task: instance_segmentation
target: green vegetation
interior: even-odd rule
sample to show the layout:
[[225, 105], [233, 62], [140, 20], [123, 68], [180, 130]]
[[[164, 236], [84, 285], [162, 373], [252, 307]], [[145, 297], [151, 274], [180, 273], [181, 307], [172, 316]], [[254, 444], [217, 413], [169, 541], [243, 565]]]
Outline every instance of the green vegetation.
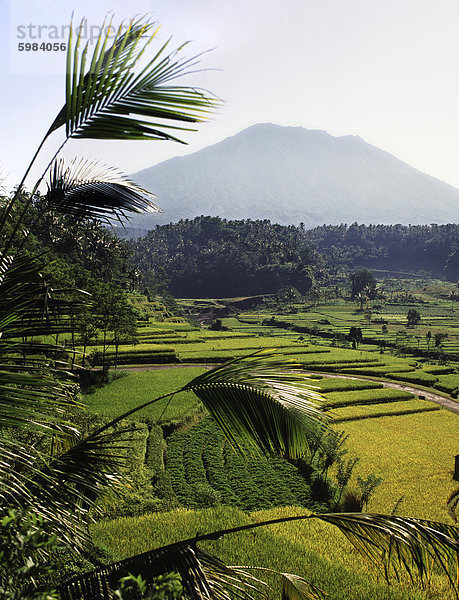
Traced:
[[299, 228], [282, 226], [266, 221], [229, 221], [215, 217], [197, 217], [197, 218], [159, 227], [151, 231], [143, 238], [132, 243], [136, 264], [140, 267], [146, 289], [152, 272], [156, 274], [165, 270], [170, 280], [169, 289], [173, 296], [195, 298], [204, 297], [217, 298], [247, 294], [272, 293], [287, 286], [293, 286], [303, 293], [311, 287], [318, 267], [323, 261], [310, 247]]
[[420, 369], [409, 372], [397, 373], [386, 373], [386, 377], [396, 380], [403, 381], [408, 383], [417, 384], [424, 386], [431, 386], [435, 384], [438, 378]]
[[356, 406], [362, 404], [379, 404], [408, 399], [414, 397], [411, 393], [395, 389], [383, 388], [385, 389], [351, 391], [329, 392], [325, 394], [326, 402], [326, 407], [335, 408], [346, 405], [351, 405]]
[[[373, 472], [383, 477], [383, 484], [376, 490], [369, 509], [374, 512], [390, 512], [399, 499], [404, 497], [397, 511], [430, 519], [448, 519], [443, 499], [453, 487], [450, 476], [457, 437], [456, 416], [436, 408], [437, 412], [379, 418], [340, 424], [350, 436], [347, 446], [360, 457], [355, 475]], [[442, 579], [434, 576], [428, 591], [423, 592], [412, 588], [408, 581], [397, 587], [387, 588], [368, 563], [363, 562], [344, 538], [338, 538], [328, 524], [310, 522], [270, 527], [264, 530], [228, 536], [205, 547], [216, 552], [229, 563], [254, 564], [271, 568], [285, 569], [286, 561], [291, 571], [310, 578], [313, 583], [327, 590], [331, 598], [396, 598], [401, 600], [407, 598], [452, 598]], [[205, 532], [258, 520], [298, 514], [299, 509], [285, 508], [254, 513], [250, 516], [235, 508], [217, 506], [206, 510], [187, 510], [102, 522], [93, 527], [94, 540], [115, 559], [194, 535], [195, 531]], [[194, 487], [185, 488], [196, 493], [190, 504], [196, 501], [220, 504], [223, 497], [228, 505], [231, 492], [238, 489], [238, 498], [246, 497], [238, 486], [242, 485], [252, 498], [263, 493], [262, 485], [253, 486], [249, 467], [245, 464], [237, 465], [241, 470], [240, 481], [228, 486], [228, 475], [223, 476], [204, 460], [215, 481], [221, 484], [220, 498], [202, 483], [205, 474], [197, 464], [185, 466], [196, 479]], [[182, 433], [181, 448], [189, 448], [196, 443], [190, 435], [193, 430]], [[205, 443], [205, 452], [220, 454], [219, 445]], [[344, 410], [355, 411], [374, 409], [377, 405], [333, 410], [334, 414]], [[210, 439], [208, 426], [204, 421], [201, 442]], [[424, 401], [413, 400], [399, 404], [429, 404]], [[338, 380], [318, 380], [317, 383], [329, 384]], [[263, 468], [256, 464], [256, 472], [263, 473]], [[271, 583], [277, 583], [274, 575], [269, 577]], [[441, 436], [442, 444], [435, 443]]]
[[345, 378], [322, 378], [317, 383], [318, 386], [323, 393], [356, 390], [361, 390], [378, 389], [382, 388], [382, 384], [373, 381]]
[[[375, 570], [371, 564], [364, 561], [347, 540], [326, 523], [302, 521], [280, 525], [271, 525], [265, 528], [231, 535], [214, 542], [207, 542], [205, 548], [220, 556], [228, 564], [255, 565], [284, 572], [287, 564], [288, 570], [308, 578], [314, 585], [327, 590], [330, 600], [425, 600], [429, 598], [453, 599], [444, 581], [435, 576], [428, 591], [415, 590], [405, 579], [401, 585], [387, 586], [381, 573]], [[143, 552], [173, 542], [177, 539], [187, 539], [198, 531], [203, 533], [262, 520], [310, 513], [297, 508], [282, 508], [248, 514], [234, 507], [220, 506], [204, 510], [179, 509], [168, 513], [152, 514], [137, 518], [125, 518], [109, 522], [102, 522], [92, 527], [95, 542], [115, 559]], [[254, 570], [252, 575], [268, 579], [275, 589], [279, 589], [279, 576]]]
[[[84, 396], [84, 400], [89, 410], [110, 418], [126, 412], [155, 398], [166, 395], [183, 386], [192, 379], [203, 373], [204, 369], [191, 367], [129, 373], [104, 387]], [[136, 418], [142, 418], [154, 423], [180, 423], [188, 420], [201, 410], [201, 404], [194, 394], [187, 392], [175, 395], [172, 402], [167, 398], [149, 406], [136, 413]]]
[[318, 250], [331, 258], [335, 267], [339, 265], [351, 270], [366, 267], [384, 273], [410, 273], [423, 272], [435, 277], [446, 275], [449, 281], [454, 282], [458, 280], [457, 260], [458, 224], [438, 225], [367, 225], [354, 223], [350, 225], [325, 225], [305, 232], [305, 236]]
[[[329, 378], [320, 376], [320, 371], [381, 378], [453, 391], [458, 387], [454, 364], [444, 365], [375, 351], [370, 344], [364, 344], [357, 350], [332, 345], [334, 340], [277, 326], [277, 322], [299, 323], [298, 328], [315, 312], [301, 312], [301, 304], [295, 304], [295, 314], [285, 313], [272, 319], [272, 313], [253, 309], [222, 320], [228, 331], [217, 331], [153, 322], [142, 328], [141, 352], [169, 343], [182, 361], [217, 361], [266, 347], [279, 346], [287, 357], [299, 361], [305, 369], [318, 373], [312, 383], [323, 392], [336, 428], [351, 433], [348, 443], [350, 455], [360, 457], [349, 485], [353, 493], [358, 493], [357, 477], [365, 478], [369, 472], [384, 479], [370, 501], [370, 510], [389, 513], [403, 495], [399, 512], [447, 521], [445, 501], [452, 488], [449, 476], [452, 466], [432, 478], [436, 463], [445, 465], [443, 445], [436, 445], [436, 452], [421, 450], [423, 436], [434, 440], [443, 427], [448, 436], [448, 455], [453, 456], [455, 416], [442, 411], [438, 405], [414, 397], [411, 393], [385, 387], [377, 381], [339, 377]], [[249, 510], [268, 508], [270, 516], [281, 505], [324, 506], [324, 498], [315, 497], [312, 482], [299, 476], [295, 466], [277, 459], [256, 458], [241, 462], [212, 423], [206, 419], [191, 427], [157, 440], [163, 446], [155, 477], [164, 482], [156, 491], [163, 503], [177, 504], [194, 509], [185, 519], [208, 519], [200, 530], [217, 526], [212, 515], [231, 510], [220, 505]], [[346, 573], [349, 550], [335, 557], [315, 582], [323, 586], [333, 595], [333, 580], [338, 576], [349, 582], [349, 597], [389, 597], [365, 565]], [[91, 409], [99, 411], [110, 402], [111, 391], [122, 394], [114, 385], [130, 387], [129, 379], [141, 375], [158, 386], [150, 389], [161, 394], [161, 379], [178, 375], [183, 382], [194, 367], [139, 373], [133, 373], [103, 389], [91, 402]], [[324, 564], [312, 547], [286, 541], [290, 525], [281, 533], [279, 527], [266, 552], [274, 554], [281, 543], [287, 557], [294, 551], [310, 556], [314, 564]], [[217, 543], [219, 550], [227, 548], [231, 562], [255, 562], [260, 565], [267, 564], [253, 542], [247, 552], [229, 538]], [[116, 541], [98, 537], [118, 528], [118, 520], [95, 529], [96, 538], [104, 549], [116, 547]], [[176, 423], [195, 410], [178, 397], [179, 411], [169, 417]], [[432, 597], [447, 598], [448, 594], [441, 579], [436, 579], [431, 591]], [[360, 316], [351, 314], [354, 309], [350, 306], [340, 312], [340, 319], [359, 325]], [[406, 590], [393, 590], [394, 597], [424, 597], [423, 592], [415, 591], [407, 585]], [[386, 437], [386, 422], [395, 425], [406, 421], [412, 425]], [[332, 302], [322, 308], [316, 318], [332, 314]], [[328, 529], [325, 544], [336, 544], [336, 537]], [[308, 533], [318, 528], [324, 536], [323, 524], [308, 524]], [[121, 351], [134, 358], [133, 346], [124, 346]], [[418, 483], [425, 481], [426, 495], [419, 493]], [[256, 532], [251, 540], [264, 539], [264, 533]], [[375, 431], [371, 444], [364, 431]], [[336, 482], [332, 485], [330, 498], [336, 497]], [[145, 526], [143, 522], [133, 520], [132, 527]], [[432, 506], [432, 497], [442, 498], [437, 505]], [[182, 304], [192, 309], [195, 301], [187, 301]], [[393, 461], [399, 454], [404, 457], [403, 462]], [[203, 414], [198, 408], [194, 415], [201, 419]], [[433, 428], [434, 418], [438, 420], [438, 431]], [[391, 437], [397, 437], [397, 445], [391, 443]], [[400, 479], [405, 481], [403, 485], [393, 485]], [[351, 325], [346, 324], [340, 327], [348, 331]], [[302, 573], [304, 562], [295, 571]], [[215, 507], [202, 513], [204, 507]], [[143, 398], [139, 386], [138, 399]], [[131, 520], [122, 524], [131, 527]], [[209, 302], [210, 311], [216, 303]], [[388, 455], [380, 450], [387, 447]], [[410, 446], [414, 450], [408, 458]], [[337, 466], [331, 470], [336, 475]]]
[[213, 421], [208, 418], [187, 431], [174, 433], [167, 441], [167, 471], [170, 475], [172, 488], [182, 506], [191, 507], [206, 507], [220, 504], [236, 506], [245, 510], [251, 510], [276, 506], [295, 505], [312, 507], [315, 502], [324, 504], [329, 498], [315, 497], [309, 481], [302, 476], [294, 465], [278, 457], [261, 455], [243, 458], [235, 453]]
[[[169, 289], [174, 296], [192, 298], [217, 298], [261, 294], [276, 294], [278, 290], [292, 288], [303, 294], [309, 291], [313, 296], [321, 293], [320, 287], [325, 284], [333, 285], [337, 270], [364, 274], [369, 269], [390, 273], [423, 271], [431, 276], [438, 277], [446, 275], [451, 283], [458, 280], [457, 256], [458, 224], [423, 226], [381, 225], [328, 225], [305, 231], [304, 227], [282, 226], [268, 222], [247, 220], [236, 221], [204, 216], [158, 227], [131, 244], [146, 289], [153, 275], [160, 280], [165, 271], [169, 278]], [[354, 298], [367, 286], [366, 296], [371, 298], [376, 287], [373, 273], [362, 280], [362, 285], [356, 280], [351, 294]]]
[[398, 400], [383, 404], [375, 403], [367, 403], [356, 407], [352, 406], [343, 408], [334, 408], [331, 414], [335, 422], [351, 421], [374, 418], [385, 416], [392, 416], [441, 410], [440, 406], [426, 401], [412, 398], [411, 400]]
[[445, 375], [441, 375], [436, 383], [434, 383], [434, 387], [439, 390], [446, 392], [452, 395], [457, 398], [459, 391], [459, 374], [447, 374]]
[[[64, 554], [62, 577], [81, 572], [77, 581], [60, 585], [77, 597], [88, 597], [92, 585], [103, 598], [129, 596], [128, 586], [177, 600], [183, 590], [208, 590], [214, 600], [227, 600], [227, 588], [241, 598], [256, 581], [199, 549], [199, 541], [234, 564], [258, 559], [265, 568], [284, 570], [286, 561], [314, 583], [280, 572], [284, 599], [299, 597], [296, 585], [316, 596], [314, 584], [327, 587], [331, 597], [374, 598], [425, 598], [424, 592], [410, 588], [399, 572], [407, 569], [413, 584], [431, 583], [430, 597], [447, 598], [447, 581], [456, 592], [458, 529], [447, 524], [440, 509], [431, 523], [389, 515], [363, 514], [387, 471], [401, 480], [413, 515], [434, 513], [431, 496], [424, 508], [416, 498], [420, 481], [437, 498], [451, 485], [449, 466], [457, 437], [451, 416], [408, 393], [365, 382], [310, 380], [298, 369], [375, 375], [457, 391], [455, 341], [445, 323], [457, 325], [454, 292], [446, 298], [426, 287], [416, 296], [411, 289], [397, 295], [377, 287], [374, 275], [357, 264], [352, 275], [335, 270], [309, 244], [303, 228], [281, 228], [266, 222], [229, 222], [203, 217], [165, 228], [178, 238], [172, 247], [159, 228], [146, 240], [167, 262], [167, 269], [149, 252], [139, 258], [144, 294], [136, 293], [137, 271], [129, 267], [127, 248], [93, 222], [99, 218], [120, 218], [127, 211], [155, 210], [151, 195], [120, 174], [85, 160], [66, 162], [57, 151], [46, 170], [28, 194], [23, 185], [48, 136], [66, 126], [63, 145], [73, 138], [116, 139], [176, 139], [166, 121], [198, 122], [217, 105], [215, 99], [194, 88], [174, 87], [170, 83], [196, 65], [176, 52], [166, 56], [167, 43], [137, 72], [138, 60], [155, 34], [152, 24], [140, 18], [114, 33], [108, 28], [93, 48], [71, 33], [68, 44], [66, 99], [12, 197], [1, 198], [0, 213], [0, 436], [0, 480], [1, 516], [0, 589], [10, 598], [44, 597], [34, 578], [59, 575], [51, 569]], [[349, 547], [327, 556], [331, 538], [323, 532], [332, 525], [345, 532], [349, 542], [388, 571], [392, 568], [401, 587], [390, 591], [365, 568], [349, 566], [355, 558]], [[185, 289], [208, 294], [227, 286], [232, 294], [263, 291], [264, 297], [185, 302], [182, 309], [191, 322], [208, 321], [208, 331], [187, 323], [167, 289], [167, 278], [178, 274]], [[109, 364], [218, 362], [240, 357], [213, 369], [184, 369], [113, 376]], [[103, 560], [113, 561], [149, 540], [145, 555], [110, 563], [88, 575], [89, 563], [72, 559], [76, 550], [93, 557], [86, 530], [92, 517], [106, 517], [92, 528]], [[282, 514], [277, 521], [302, 520], [301, 538], [273, 529], [257, 533], [265, 518]], [[87, 394], [88, 408], [82, 411], [76, 380], [68, 377], [67, 367], [107, 387]], [[172, 544], [152, 550], [152, 537], [159, 520]], [[347, 432], [355, 429], [363, 460], [346, 452]], [[246, 532], [228, 543], [222, 523], [233, 522]], [[457, 249], [445, 258], [443, 245], [438, 252], [449, 275], [455, 272]], [[418, 249], [432, 244], [431, 230], [420, 230]], [[91, 300], [71, 290], [81, 283], [91, 292]], [[86, 349], [98, 370], [84, 372]], [[330, 313], [324, 312], [324, 288], [329, 282]], [[50, 250], [54, 264], [35, 255], [41, 249]], [[197, 509], [193, 512], [175, 512], [179, 504]], [[42, 197], [37, 191], [46, 177], [48, 190]], [[441, 364], [427, 370], [423, 364], [433, 358]], [[334, 412], [340, 416], [331, 428], [327, 415]], [[136, 527], [136, 543], [128, 539], [131, 525]], [[456, 226], [445, 228], [445, 238], [457, 233]], [[192, 525], [192, 539], [178, 540]], [[402, 324], [399, 317], [408, 307], [408, 323]], [[202, 520], [208, 533], [195, 535]], [[265, 351], [273, 346], [279, 347], [284, 355]], [[150, 119], [158, 116], [167, 123], [159, 126]], [[416, 331], [416, 349], [407, 330]], [[375, 440], [370, 439], [376, 421], [379, 426]], [[426, 305], [422, 313], [410, 304]], [[263, 508], [270, 512], [242, 513]], [[382, 493], [376, 502], [389, 502]], [[322, 388], [325, 400], [314, 390]]]

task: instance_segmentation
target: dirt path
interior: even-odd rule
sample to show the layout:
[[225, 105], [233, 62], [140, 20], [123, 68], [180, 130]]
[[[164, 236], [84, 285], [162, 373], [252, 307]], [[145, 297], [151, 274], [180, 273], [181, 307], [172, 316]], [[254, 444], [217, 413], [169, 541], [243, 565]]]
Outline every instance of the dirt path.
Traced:
[[[343, 378], [357, 380], [368, 380], [380, 383], [385, 387], [406, 391], [430, 401], [438, 404], [455, 413], [459, 414], [459, 402], [447, 398], [441, 395], [408, 384], [384, 381], [375, 377], [366, 377], [364, 378], [356, 376], [315, 371], [313, 372], [306, 372], [307, 375], [320, 375], [326, 378]], [[178, 364], [174, 363], [173, 364], [155, 365], [149, 365], [134, 367], [125, 367], [129, 371], [141, 371], [158, 370], [176, 368], [180, 368], [201, 367], [210, 369], [217, 365], [213, 364], [195, 363]]]
[[328, 378], [343, 378], [357, 380], [366, 380], [376, 382], [381, 384], [385, 387], [397, 389], [409, 392], [417, 396], [441, 405], [451, 411], [459, 414], [459, 402], [447, 398], [441, 395], [401, 382], [400, 383], [384, 381], [375, 377], [366, 377], [364, 378], [356, 376], [340, 374], [334, 374], [323, 372], [307, 372], [308, 375], [312, 375], [316, 374]]

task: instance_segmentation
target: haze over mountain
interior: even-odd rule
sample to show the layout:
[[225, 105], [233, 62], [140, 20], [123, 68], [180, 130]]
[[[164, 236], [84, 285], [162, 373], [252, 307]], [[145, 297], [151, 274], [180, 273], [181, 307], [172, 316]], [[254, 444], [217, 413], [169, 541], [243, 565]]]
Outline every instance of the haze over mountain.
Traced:
[[212, 215], [230, 219], [269, 219], [274, 223], [298, 225], [302, 221], [308, 229], [317, 225], [346, 223], [415, 224], [446, 223], [457, 222], [459, 215], [459, 190], [406, 164], [390, 154], [367, 143], [358, 136], [335, 137], [323, 131], [269, 124], [256, 124], [233, 136], [190, 155], [174, 158], [133, 174], [133, 179], [156, 195], [164, 213], [135, 216], [131, 226], [148, 229], [154, 226], [200, 215]]

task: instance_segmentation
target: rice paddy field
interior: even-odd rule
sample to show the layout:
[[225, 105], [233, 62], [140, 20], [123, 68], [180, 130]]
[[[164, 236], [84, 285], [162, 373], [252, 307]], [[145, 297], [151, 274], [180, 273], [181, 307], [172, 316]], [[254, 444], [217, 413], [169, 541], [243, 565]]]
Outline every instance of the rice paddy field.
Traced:
[[[118, 366], [151, 365], [169, 363], [200, 363], [207, 365], [223, 362], [261, 350], [275, 348], [288, 358], [295, 360], [307, 370], [311, 370], [368, 376], [382, 377], [432, 387], [454, 396], [459, 389], [459, 376], [456, 371], [458, 363], [452, 362], [447, 366], [435, 364], [415, 358], [401, 358], [388, 353], [381, 354], [366, 346], [356, 350], [334, 346], [326, 343], [318, 337], [309, 336], [307, 340], [297, 333], [287, 335], [281, 330], [277, 329], [280, 335], [239, 332], [236, 327], [231, 331], [218, 332], [194, 328], [182, 323], [173, 324], [153, 323], [139, 330], [138, 343], [120, 345], [118, 353]], [[106, 354], [108, 359], [114, 360], [114, 350], [108, 350]], [[91, 351], [103, 349], [99, 346], [94, 346]]]
[[[260, 326], [269, 327], [267, 319], [272, 320], [271, 328], [275, 327], [275, 321], [281, 321], [294, 327], [306, 329], [305, 333], [327, 336], [346, 337], [351, 326], [360, 327], [364, 339], [388, 346], [401, 347], [407, 350], [435, 351], [439, 349], [434, 338], [437, 333], [445, 337], [441, 340], [441, 351], [450, 357], [459, 356], [459, 304], [449, 299], [453, 285], [447, 288], [440, 282], [420, 286], [418, 282], [413, 281], [407, 284], [413, 287], [412, 293], [387, 294], [384, 300], [367, 301], [363, 306], [348, 300], [327, 298], [313, 305], [305, 301], [278, 312], [272, 309], [270, 311], [254, 310], [236, 318], [232, 317], [223, 322], [233, 329], [250, 333], [260, 333]], [[407, 312], [414, 308], [420, 313], [420, 322], [414, 326], [407, 326]], [[388, 282], [394, 285], [403, 286], [403, 282]]]
[[[301, 505], [310, 492], [293, 471], [286, 472], [285, 465], [254, 460], [242, 461], [225, 448], [215, 426], [211, 428], [199, 403], [192, 395], [176, 395], [165, 411], [165, 405], [154, 405], [142, 411], [145, 419], [165, 425], [172, 422], [190, 423], [167, 438], [166, 460], [159, 461], [168, 475], [172, 491], [183, 508], [100, 522], [93, 527], [94, 541], [113, 559], [131, 555], [202, 532], [284, 515], [309, 514]], [[327, 402], [331, 403], [343, 398], [342, 407], [331, 409], [336, 429], [349, 434], [347, 445], [350, 455], [360, 457], [353, 478], [371, 472], [383, 479], [370, 502], [368, 511], [389, 513], [399, 503], [398, 514], [448, 521], [445, 500], [453, 488], [452, 472], [459, 434], [458, 416], [412, 395], [394, 398], [391, 390], [374, 381], [339, 378], [328, 379], [317, 375], [311, 382], [321, 389]], [[301, 574], [326, 590], [332, 598], [445, 599], [452, 598], [443, 579], [435, 576], [428, 591], [404, 582], [402, 587], [394, 584], [388, 589], [382, 577], [351, 548], [341, 533], [328, 524], [316, 521], [280, 525], [224, 538], [207, 546], [230, 564], [249, 564]], [[87, 397], [89, 410], [114, 414], [179, 387], [204, 370], [196, 367], [174, 368], [163, 370], [132, 372]], [[204, 501], [209, 502], [207, 510], [196, 506]], [[279, 583], [274, 576], [268, 579], [274, 587]], [[352, 398], [359, 399], [359, 403], [352, 405]]]
[[[306, 370], [319, 371], [384, 378], [434, 388], [453, 398], [459, 394], [459, 307], [446, 298], [442, 286], [425, 286], [415, 294], [404, 294], [410, 301], [402, 302], [398, 296], [392, 296], [383, 303], [375, 301], [361, 311], [357, 303], [338, 299], [326, 300], [314, 306], [302, 303], [276, 313], [273, 309], [261, 310], [263, 303], [253, 309], [240, 311], [235, 316], [221, 317], [222, 330], [215, 331], [208, 328], [191, 325], [181, 317], [174, 317], [158, 302], [149, 304], [144, 296], [136, 295], [132, 300], [137, 310], [142, 314], [135, 343], [119, 345], [117, 354], [112, 346], [106, 349], [106, 359], [123, 367], [127, 366], [182, 363], [212, 365], [267, 348], [278, 348], [285, 355], [303, 365]], [[204, 314], [200, 311], [220, 310], [231, 301], [207, 300], [180, 300], [185, 312]], [[352, 349], [347, 338], [351, 327], [360, 327], [364, 341], [356, 349]], [[420, 312], [421, 320], [416, 327], [407, 327], [407, 311], [414, 306]], [[89, 353], [102, 352], [102, 346], [96, 343], [88, 349]], [[441, 361], [429, 358], [429, 352], [434, 353]], [[422, 355], [410, 355], [410, 351], [417, 352]]]
[[370, 471], [383, 477], [383, 482], [376, 490], [369, 507], [374, 512], [391, 512], [397, 501], [402, 499], [397, 514], [450, 522], [446, 507], [446, 499], [457, 485], [452, 479], [454, 468], [454, 457], [458, 452], [459, 428], [459, 415], [443, 410], [438, 411], [414, 413], [394, 416], [388, 414], [375, 418], [340, 423], [335, 426], [345, 430], [349, 434], [348, 443], [349, 451], [359, 456], [360, 460], [356, 468], [356, 474]]
[[[313, 520], [279, 525], [273, 525], [224, 537], [217, 541], [203, 544], [204, 548], [218, 556], [228, 564], [257, 566], [262, 568], [294, 573], [304, 577], [325, 591], [329, 600], [426, 600], [434, 598], [440, 600], [453, 600], [444, 578], [435, 575], [425, 591], [405, 580], [387, 585], [382, 576], [352, 548], [343, 535], [329, 524]], [[289, 507], [247, 513], [233, 507], [220, 506], [215, 508], [197, 510], [179, 509], [166, 513], [149, 514], [135, 519], [125, 518], [109, 522], [101, 522], [93, 527], [92, 532], [95, 542], [116, 559], [143, 552], [150, 549], [194, 536], [197, 531], [203, 533], [260, 521], [301, 514], [309, 514], [305, 510]], [[280, 585], [275, 575], [263, 571], [251, 570], [252, 575], [268, 581], [271, 587], [270, 597], [278, 597]]]
[[[113, 418], [138, 406], [181, 388], [193, 378], [204, 372], [204, 368], [191, 367], [186, 369], [178, 368], [168, 369], [157, 371], [143, 371], [129, 373], [106, 386], [84, 396], [84, 401], [89, 411], [109, 418]], [[171, 403], [166, 399], [156, 402], [136, 413], [136, 418], [144, 418], [159, 424], [186, 420], [194, 414], [201, 411], [201, 403], [193, 394], [184, 392], [176, 395]]]
[[[450, 522], [445, 501], [456, 485], [452, 479], [455, 455], [459, 453], [459, 415], [423, 398], [425, 389], [434, 391], [450, 399], [456, 398], [459, 388], [458, 362], [452, 359], [440, 361], [384, 350], [378, 345], [362, 344], [356, 349], [337, 345], [336, 340], [269, 324], [273, 319], [307, 328], [326, 328], [346, 334], [352, 322], [370, 336], [412, 336], [414, 347], [424, 348], [425, 331], [449, 333], [443, 348], [453, 358], [456, 351], [457, 309], [447, 302], [430, 307], [431, 291], [425, 290], [420, 308], [421, 326], [406, 330], [406, 305], [385, 303], [382, 316], [387, 322], [387, 333], [350, 307], [334, 303], [290, 315], [251, 310], [221, 320], [227, 331], [213, 331], [192, 326], [179, 319], [175, 322], [150, 320], [140, 331], [138, 344], [119, 348], [125, 365], [161, 365], [166, 352], [174, 358], [157, 370], [126, 371], [126, 375], [84, 397], [90, 412], [109, 417], [178, 389], [212, 364], [273, 346], [302, 365], [311, 377], [311, 383], [320, 390], [334, 430], [346, 437], [347, 457], [359, 457], [348, 486], [355, 490], [357, 479], [371, 474], [382, 479], [366, 510]], [[290, 463], [265, 456], [242, 461], [227, 444], [196, 397], [189, 393], [151, 404], [134, 416], [146, 427], [143, 464], [152, 481], [160, 481], [170, 509], [131, 516], [100, 521], [91, 528], [94, 542], [111, 559], [119, 559], [207, 531], [285, 516], [310, 513], [314, 490]], [[261, 528], [205, 543], [205, 547], [230, 564], [252, 565], [300, 574], [325, 590], [331, 600], [433, 600], [449, 600], [453, 597], [444, 578], [435, 574], [426, 589], [405, 579], [388, 586], [381, 575], [352, 548], [344, 536], [331, 525], [314, 518], [298, 522]], [[279, 580], [267, 571], [252, 571], [278, 590]], [[388, 384], [419, 386], [417, 393], [393, 388]], [[200, 308], [208, 306], [209, 301], [202, 301]]]

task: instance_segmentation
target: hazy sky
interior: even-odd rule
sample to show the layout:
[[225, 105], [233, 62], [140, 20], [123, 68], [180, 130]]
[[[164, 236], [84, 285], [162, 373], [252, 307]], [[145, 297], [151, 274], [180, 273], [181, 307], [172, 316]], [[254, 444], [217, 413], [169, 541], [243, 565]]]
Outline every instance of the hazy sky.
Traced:
[[[9, 175], [8, 183], [15, 183], [26, 167], [37, 145], [63, 103], [65, 59], [64, 52], [18, 52], [18, 42], [32, 42], [28, 34], [36, 35], [38, 25], [60, 27], [67, 24], [73, 11], [77, 20], [86, 15], [89, 26], [98, 26], [111, 9], [117, 21], [146, 12], [162, 24], [160, 40], [172, 36], [175, 46], [192, 39], [188, 55], [215, 48], [202, 58], [202, 66], [211, 69], [189, 78], [188, 83], [206, 87], [226, 102], [211, 122], [200, 126], [198, 132], [187, 136], [188, 147], [168, 142], [72, 142], [69, 151], [95, 158], [130, 172], [149, 166], [176, 155], [192, 152], [232, 135], [254, 123], [267, 122], [326, 130], [333, 135], [358, 135], [421, 170], [459, 187], [459, 0], [132, 0], [128, 3], [115, 0], [0, 0], [0, 31], [1, 81], [0, 108], [1, 130], [0, 170]], [[46, 29], [42, 27], [42, 41], [47, 42]]]

